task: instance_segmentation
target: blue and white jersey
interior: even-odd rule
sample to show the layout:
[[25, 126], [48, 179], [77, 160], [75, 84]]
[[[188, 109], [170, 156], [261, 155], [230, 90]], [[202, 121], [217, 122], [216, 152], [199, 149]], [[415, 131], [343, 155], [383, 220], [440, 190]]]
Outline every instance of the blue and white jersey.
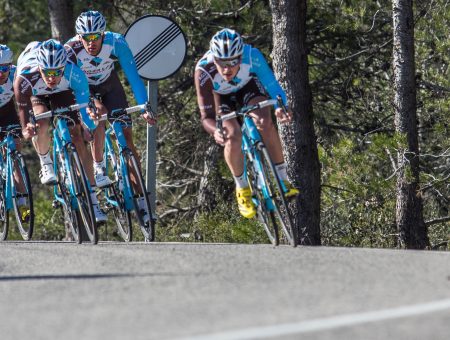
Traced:
[[[17, 79], [15, 84], [16, 100], [19, 110], [26, 108], [28, 111], [31, 107], [31, 96], [50, 95], [69, 90], [73, 92], [77, 104], [88, 104], [90, 95], [88, 81], [83, 71], [75, 64], [68, 61], [64, 69], [64, 73], [59, 84], [53, 88], [49, 88], [41, 76], [35, 56], [36, 45], [31, 49], [26, 49], [20, 56], [18, 60], [20, 62], [17, 67]], [[95, 125], [89, 117], [85, 108], [81, 108], [80, 113], [84, 122], [90, 129], [94, 129]]]
[[12, 65], [9, 72], [9, 75], [6, 81], [3, 85], [0, 85], [0, 107], [2, 107], [11, 101], [11, 99], [14, 95], [13, 82], [14, 84], [14, 78], [16, 70], [16, 66]]
[[202, 70], [206, 76], [202, 80], [203, 82], [209, 79], [212, 83], [214, 92], [224, 95], [239, 91], [242, 88], [254, 77], [258, 78], [269, 96], [273, 99], [276, 99], [277, 95], [281, 95], [285, 104], [286, 104], [286, 96], [279, 84], [261, 52], [257, 49], [245, 43], [242, 58], [238, 73], [230, 82], [226, 81], [219, 73], [214, 63], [214, 57], [210, 50], [200, 59], [196, 66], [196, 70]]
[[88, 79], [89, 85], [99, 85], [106, 81], [110, 76], [114, 68], [114, 62], [118, 60], [130, 84], [137, 102], [140, 105], [147, 102], [147, 93], [144, 85], [137, 71], [137, 68], [132, 53], [124, 37], [120, 34], [107, 31], [104, 34], [102, 47], [98, 55], [94, 56], [90, 55], [85, 49], [81, 40], [76, 36], [69, 40], [65, 45], [70, 60], [78, 65], [85, 73]]

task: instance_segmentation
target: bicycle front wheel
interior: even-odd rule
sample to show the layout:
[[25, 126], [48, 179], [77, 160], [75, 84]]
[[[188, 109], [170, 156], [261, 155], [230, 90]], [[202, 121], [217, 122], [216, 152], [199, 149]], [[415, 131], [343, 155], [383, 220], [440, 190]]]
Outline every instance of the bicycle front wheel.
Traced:
[[267, 187], [268, 192], [273, 204], [273, 209], [271, 218], [275, 224], [275, 219], [280, 225], [284, 236], [288, 243], [294, 247], [297, 246], [298, 240], [298, 234], [293, 222], [284, 191], [274, 165], [269, 155], [268, 151], [264, 145], [260, 145], [261, 159], [261, 163]]
[[9, 216], [8, 211], [6, 207], [5, 186], [5, 180], [0, 172], [0, 241], [4, 241], [6, 240], [8, 235], [9, 221]]
[[87, 183], [87, 178], [86, 176], [77, 152], [73, 149], [69, 151], [70, 174], [75, 195], [78, 206], [78, 211], [89, 239], [93, 244], [98, 244], [98, 233], [92, 205], [90, 189]]
[[107, 168], [107, 173], [110, 172], [114, 174], [114, 176], [117, 180], [111, 185], [105, 188], [105, 197], [115, 202], [109, 202], [109, 208], [113, 211], [114, 219], [118, 228], [119, 233], [125, 242], [130, 242], [132, 239], [132, 226], [131, 215], [130, 211], [126, 209], [125, 198], [123, 188], [120, 187], [123, 182], [121, 178], [122, 175], [119, 173], [119, 169], [117, 165], [117, 159], [115, 153], [111, 150], [109, 150], [106, 156], [108, 160], [107, 164], [110, 169], [109, 172]]
[[33, 234], [34, 222], [34, 216], [33, 201], [30, 181], [28, 171], [24, 160], [21, 154], [17, 151], [11, 155], [13, 171], [11, 178], [11, 182], [15, 182], [13, 194], [13, 206], [17, 222], [18, 228], [24, 240], [30, 240]]
[[278, 226], [274, 217], [273, 212], [269, 211], [266, 204], [266, 200], [263, 193], [261, 189], [261, 183], [258, 183], [258, 179], [257, 172], [254, 168], [253, 162], [252, 164], [248, 158], [247, 171], [247, 175], [249, 183], [251, 188], [252, 194], [252, 198], [256, 206], [257, 212], [257, 219], [262, 225], [272, 245], [277, 246], [279, 245], [279, 237]]
[[[142, 233], [144, 236], [146, 242], [154, 241], [155, 237], [155, 224], [156, 222], [152, 215], [151, 207], [149, 197], [138, 162], [130, 150], [124, 150], [123, 156], [128, 174], [125, 177], [131, 178], [131, 176], [135, 176], [135, 181], [137, 185], [137, 190], [133, 190], [133, 186], [131, 182], [127, 183], [132, 193], [134, 206], [135, 206], [134, 212]], [[145, 212], [141, 211], [141, 207], [138, 201], [142, 201], [144, 205], [144, 209], [148, 210], [148, 215], [147, 219], [144, 219]]]

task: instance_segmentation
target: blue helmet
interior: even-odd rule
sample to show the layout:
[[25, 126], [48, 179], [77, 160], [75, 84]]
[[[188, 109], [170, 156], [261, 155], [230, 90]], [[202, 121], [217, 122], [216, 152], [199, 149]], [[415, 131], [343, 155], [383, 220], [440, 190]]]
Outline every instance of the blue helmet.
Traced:
[[210, 49], [212, 53], [216, 58], [223, 59], [234, 58], [240, 56], [243, 52], [243, 41], [239, 33], [231, 29], [225, 28], [218, 32], [214, 35], [210, 42]]
[[8, 46], [1, 44], [0, 45], [0, 64], [8, 64], [12, 63], [13, 59], [13, 53], [9, 48]]
[[106, 21], [104, 17], [100, 12], [96, 11], [88, 11], [80, 14], [77, 19], [75, 25], [76, 33], [79, 34], [102, 33], [106, 30]]
[[50, 68], [59, 68], [65, 66], [67, 62], [67, 53], [65, 49], [62, 44], [58, 41], [53, 39], [48, 40], [43, 42], [39, 47], [36, 52], [36, 58], [37, 62], [40, 67], [45, 69]]

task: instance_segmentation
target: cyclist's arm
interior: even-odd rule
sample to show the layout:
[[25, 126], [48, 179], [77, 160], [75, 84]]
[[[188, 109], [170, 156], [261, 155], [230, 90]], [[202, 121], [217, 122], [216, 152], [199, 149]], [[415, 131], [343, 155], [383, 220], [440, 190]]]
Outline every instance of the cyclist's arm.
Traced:
[[136, 64], [131, 51], [128, 45], [123, 36], [119, 34], [115, 34], [114, 45], [114, 54], [118, 59], [121, 66], [130, 84], [136, 100], [137, 104], [140, 105], [144, 104], [148, 101], [146, 88], [138, 73]]
[[268, 64], [261, 52], [257, 48], [252, 48], [251, 52], [251, 56], [252, 70], [256, 74], [258, 78], [261, 82], [265, 89], [272, 99], [276, 99], [277, 95], [281, 95], [284, 104], [287, 106], [287, 99], [285, 93], [279, 84]]
[[[83, 71], [76, 65], [72, 63], [68, 63], [65, 70], [64, 76], [68, 78], [69, 82], [69, 86], [72, 90], [76, 99], [76, 103], [81, 105], [89, 103], [89, 87], [87, 78]], [[86, 108], [84, 107], [80, 109], [81, 118], [88, 129], [93, 130], [97, 127], [95, 124], [87, 113]]]
[[31, 99], [32, 91], [32, 87], [30, 82], [25, 78], [19, 75], [17, 75], [14, 82], [14, 91], [16, 103], [17, 105], [19, 118], [22, 128], [26, 128], [25, 127], [29, 121], [29, 112], [32, 108]]
[[66, 43], [64, 46], [66, 50], [67, 54], [68, 60], [75, 64], [78, 64], [77, 56], [75, 52], [72, 47], [71, 43], [72, 39], [67, 42]]
[[211, 80], [206, 72], [200, 69], [196, 69], [194, 75], [198, 106], [199, 106], [201, 117], [201, 121], [204, 128], [209, 134], [213, 135], [216, 129], [215, 116], [215, 108], [213, 90], [213, 85]]

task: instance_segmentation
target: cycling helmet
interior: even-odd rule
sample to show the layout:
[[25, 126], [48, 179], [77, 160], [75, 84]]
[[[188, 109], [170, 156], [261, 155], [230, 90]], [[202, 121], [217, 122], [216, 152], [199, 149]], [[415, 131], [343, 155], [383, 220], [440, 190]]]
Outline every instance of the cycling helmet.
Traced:
[[12, 63], [13, 59], [13, 53], [9, 48], [8, 46], [1, 44], [0, 45], [0, 64], [8, 64]]
[[80, 14], [77, 19], [75, 27], [77, 34], [103, 33], [106, 28], [106, 21], [104, 17], [100, 12], [96, 11], [88, 11]]
[[65, 66], [67, 62], [67, 53], [65, 49], [62, 44], [58, 41], [53, 39], [48, 40], [43, 42], [39, 47], [36, 52], [36, 58], [37, 62], [40, 67], [45, 69], [52, 68], [59, 68]]
[[243, 52], [243, 41], [239, 33], [231, 29], [225, 28], [218, 32], [214, 35], [210, 42], [210, 49], [213, 55], [217, 58], [221, 59], [225, 59], [234, 58], [240, 56]]

